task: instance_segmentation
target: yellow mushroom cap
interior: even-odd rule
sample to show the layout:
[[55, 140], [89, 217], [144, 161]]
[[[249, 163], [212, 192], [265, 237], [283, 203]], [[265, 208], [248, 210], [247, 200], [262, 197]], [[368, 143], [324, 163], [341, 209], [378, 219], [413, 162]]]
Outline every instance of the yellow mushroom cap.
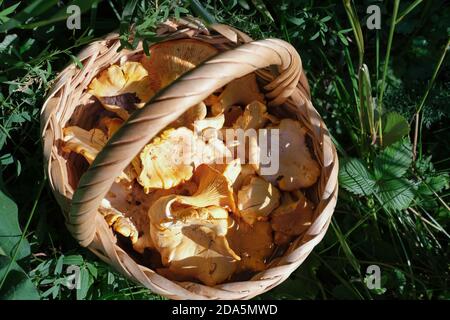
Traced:
[[137, 179], [147, 193], [156, 188], [169, 189], [191, 178], [193, 171], [193, 167], [191, 161], [191, 157], [193, 139], [193, 135], [192, 131], [184, 127], [176, 129], [168, 129], [152, 140], [152, 142], [145, 146], [139, 156], [141, 161], [142, 169]]
[[91, 165], [97, 155], [106, 143], [108, 139], [102, 130], [95, 128], [88, 131], [76, 126], [71, 126], [63, 129], [63, 149], [66, 153], [72, 151], [76, 153], [81, 154], [87, 161]]
[[227, 234], [227, 238], [231, 248], [242, 258], [238, 263], [238, 271], [243, 271], [247, 270], [254, 271], [261, 271], [267, 268], [267, 261], [270, 257], [274, 249], [272, 230], [269, 222], [261, 221], [255, 222], [252, 226], [242, 220], [238, 219], [234, 219], [234, 223], [229, 223], [232, 225]]
[[262, 175], [263, 178], [272, 183], [278, 185], [281, 190], [290, 191], [297, 190], [300, 188], [306, 188], [312, 186], [317, 180], [320, 174], [320, 168], [316, 160], [314, 160], [305, 142], [306, 129], [302, 127], [298, 121], [290, 119], [282, 119], [279, 125], [273, 128], [279, 129], [279, 144], [280, 148], [279, 153], [279, 169], [277, 173], [272, 175]]
[[150, 47], [150, 55], [142, 57], [141, 62], [150, 75], [150, 89], [156, 92], [170, 84], [180, 76], [190, 70], [194, 68], [202, 62], [217, 54], [218, 50], [210, 44], [194, 39], [180, 39], [161, 42]]
[[227, 85], [216, 101], [213, 101], [213, 104], [211, 108], [214, 116], [215, 115], [222, 113], [230, 107], [236, 105], [246, 105], [255, 101], [264, 102], [264, 95], [260, 92], [259, 87], [256, 81], [256, 77], [254, 73], [250, 74], [234, 80]]
[[105, 108], [110, 111], [114, 112], [125, 121], [135, 109], [143, 106], [154, 95], [155, 91], [151, 90], [150, 85], [150, 79], [147, 70], [138, 62], [128, 61], [121, 65], [113, 65], [101, 72], [97, 78], [93, 79], [89, 86], [89, 93], [97, 97]]
[[279, 206], [280, 193], [277, 188], [270, 183], [259, 177], [254, 176], [250, 178], [249, 183], [243, 186], [238, 192], [238, 204], [239, 214], [243, 220], [252, 225], [256, 220], [267, 220], [272, 211]]
[[275, 243], [280, 245], [288, 243], [292, 238], [300, 235], [307, 230], [307, 228], [311, 225], [313, 218], [313, 204], [299, 191], [294, 192], [297, 199], [295, 199], [288, 193], [283, 194], [281, 205], [272, 214], [271, 224], [272, 228], [275, 232]]

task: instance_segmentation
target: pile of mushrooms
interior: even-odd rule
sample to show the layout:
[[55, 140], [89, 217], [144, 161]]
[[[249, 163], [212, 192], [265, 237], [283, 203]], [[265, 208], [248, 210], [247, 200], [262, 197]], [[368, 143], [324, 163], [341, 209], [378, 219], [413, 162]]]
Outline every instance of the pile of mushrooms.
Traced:
[[[285, 246], [308, 229], [313, 217], [313, 205], [305, 195], [304, 190], [315, 185], [321, 169], [304, 141], [308, 131], [295, 119], [279, 119], [268, 111], [264, 96], [260, 90], [254, 73], [233, 81], [184, 113], [181, 117], [169, 125], [148, 143], [119, 176], [98, 210], [114, 232], [129, 240], [137, 254], [157, 252], [161, 260], [156, 272], [174, 280], [196, 280], [210, 286], [228, 281], [241, 272], [257, 272], [267, 268], [276, 246]], [[182, 39], [163, 42], [150, 47], [150, 55], [112, 65], [101, 72], [89, 85], [88, 92], [108, 111], [90, 131], [73, 125], [63, 129], [62, 151], [78, 153], [91, 165], [100, 150], [134, 110], [141, 108], [160, 90], [186, 72], [219, 52], [213, 46], [199, 41]], [[248, 163], [248, 159], [236, 156], [233, 150], [236, 146], [215, 133], [228, 129], [264, 129], [279, 129], [279, 171], [275, 174], [265, 175], [257, 163]]]

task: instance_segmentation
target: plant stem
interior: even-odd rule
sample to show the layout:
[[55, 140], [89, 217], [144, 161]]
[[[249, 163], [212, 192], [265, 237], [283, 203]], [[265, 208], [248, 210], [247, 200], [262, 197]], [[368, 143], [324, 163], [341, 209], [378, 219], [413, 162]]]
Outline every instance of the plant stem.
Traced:
[[208, 24], [210, 24], [217, 23], [217, 22], [214, 16], [208, 12], [198, 0], [191, 0], [190, 3], [194, 12], [199, 16]]
[[352, 2], [349, 0], [343, 0], [344, 6], [354, 33], [356, 42], [358, 47], [359, 59], [359, 67], [361, 67], [363, 63], [364, 57], [364, 40], [360, 23], [357, 15], [354, 9], [353, 10]]
[[395, 0], [394, 3], [393, 16], [391, 22], [389, 35], [383, 70], [381, 87], [378, 99], [379, 127], [379, 131], [380, 145], [384, 144], [383, 143], [382, 136], [382, 124], [381, 117], [383, 108], [382, 104], [386, 83], [386, 79], [387, 75], [390, 56], [394, 32], [395, 30], [396, 22], [398, 11], [400, 0]]
[[417, 7], [423, 0], [416, 0], [410, 5], [400, 14], [398, 19], [394, 22], [397, 24], [407, 15]]
[[376, 85], [377, 94], [378, 96], [379, 90], [379, 71], [380, 53], [380, 39], [379, 30], [376, 30], [376, 80], [375, 87]]
[[417, 159], [416, 158], [416, 152], [418, 140], [419, 133], [419, 129], [420, 113], [431, 90], [435, 80], [444, 60], [447, 53], [450, 42], [450, 38], [449, 38], [437, 63], [434, 70], [432, 77], [422, 98], [416, 110], [415, 115], [415, 130], [414, 134], [413, 153], [413, 160]]
[[427, 98], [437, 76], [444, 60], [450, 44], [450, 36], [444, 48], [436, 66], [435, 67], [432, 77], [429, 83], [426, 91], [423, 97], [422, 98], [420, 103], [417, 109], [416, 108], [416, 113], [419, 113], [423, 107], [424, 104]]

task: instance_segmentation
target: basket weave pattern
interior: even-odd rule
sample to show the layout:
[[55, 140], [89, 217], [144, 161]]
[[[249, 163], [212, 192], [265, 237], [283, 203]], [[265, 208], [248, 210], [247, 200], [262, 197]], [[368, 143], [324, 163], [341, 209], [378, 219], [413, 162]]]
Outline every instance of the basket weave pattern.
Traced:
[[[134, 51], [124, 50], [117, 52], [120, 44], [117, 34], [108, 35], [105, 39], [91, 43], [77, 56], [84, 66], [82, 70], [71, 64], [59, 74], [42, 109], [41, 116], [41, 130], [44, 148], [45, 165], [51, 188], [65, 216], [68, 229], [81, 245], [87, 247], [103, 260], [128, 277], [157, 293], [172, 299], [248, 299], [267, 291], [284, 281], [305, 259], [326, 233], [336, 203], [338, 188], [337, 184], [338, 162], [336, 151], [325, 125], [311, 103], [308, 83], [303, 71], [300, 57], [294, 48], [283, 40], [273, 39], [255, 41], [236, 29], [223, 25], [212, 25], [208, 29], [193, 20], [182, 20], [161, 25], [157, 32], [166, 39], [192, 38], [210, 43], [222, 52], [186, 74], [157, 94], [144, 108], [137, 110], [109, 141], [86, 172], [78, 179], [81, 174], [70, 162], [71, 157], [61, 151], [62, 129], [76, 117], [78, 122], [89, 121], [88, 116], [83, 117], [82, 106], [88, 105], [92, 98], [85, 90], [95, 76], [110, 65], [142, 53], [141, 45]], [[191, 107], [231, 81], [253, 72], [265, 83], [263, 90], [269, 106], [296, 117], [308, 130], [315, 156], [321, 168], [321, 175], [314, 188], [313, 201], [315, 205], [314, 221], [307, 231], [293, 242], [282, 256], [271, 261], [267, 269], [254, 275], [250, 280], [226, 283], [210, 287], [197, 283], [171, 281], [145, 266], [138, 264], [118, 245], [115, 237], [102, 216], [98, 211], [98, 207], [118, 175], [153, 136]]]

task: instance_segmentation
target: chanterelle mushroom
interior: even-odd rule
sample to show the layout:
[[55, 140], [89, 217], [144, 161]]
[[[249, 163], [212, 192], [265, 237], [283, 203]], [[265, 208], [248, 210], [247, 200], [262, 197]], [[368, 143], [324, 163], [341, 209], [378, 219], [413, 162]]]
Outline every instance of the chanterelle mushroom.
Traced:
[[242, 168], [242, 166], [239, 159], [235, 159], [225, 164], [211, 164], [211, 166], [222, 174], [227, 180], [229, 184], [229, 186], [234, 186], [236, 182], [240, 175]]
[[142, 150], [140, 157], [142, 165], [142, 169], [137, 180], [143, 186], [146, 193], [157, 188], [169, 189], [191, 178], [194, 167], [198, 167], [201, 163], [213, 163], [218, 159], [230, 158], [230, 152], [221, 140], [213, 138], [206, 141], [194, 134], [194, 132], [184, 127], [175, 129], [169, 129], [164, 131]]
[[139, 237], [135, 243], [133, 243], [133, 249], [142, 254], [145, 249], [154, 249], [154, 245], [150, 233], [150, 221], [148, 215], [148, 210], [159, 198], [174, 194], [181, 195], [193, 195], [196, 191], [198, 187], [193, 181], [188, 181], [170, 189], [157, 189], [146, 195], [140, 187], [132, 193], [131, 201], [133, 201], [134, 205], [130, 205], [128, 209], [127, 214], [136, 226], [139, 232]]
[[202, 119], [196, 120], [194, 123], [194, 130], [199, 133], [206, 129], [211, 129], [218, 130], [222, 128], [224, 124], [225, 118], [223, 114], [221, 114], [214, 117], [210, 117]]
[[252, 225], [250, 225], [241, 220], [236, 219], [228, 232], [227, 237], [231, 247], [242, 259], [238, 262], [238, 271], [250, 270], [253, 271], [263, 271], [266, 267], [267, 259], [270, 257], [274, 249], [272, 230], [269, 222], [261, 221], [256, 222]]
[[150, 47], [150, 56], [144, 56], [141, 60], [141, 62], [150, 75], [150, 90], [157, 92], [171, 83], [184, 73], [194, 68], [202, 62], [218, 53], [218, 50], [210, 44], [194, 39], [180, 39], [161, 42]]
[[[234, 196], [230, 181], [232, 174], [227, 175], [226, 170], [220, 171], [211, 166], [206, 164], [201, 164], [196, 170], [192, 180], [199, 186], [195, 194], [190, 198], [185, 198], [183, 202], [194, 201], [196, 202], [191, 205], [202, 207], [213, 205], [222, 207], [234, 212], [236, 211]], [[234, 171], [238, 169], [233, 169], [230, 171]], [[235, 167], [231, 163], [230, 166]]]
[[[113, 118], [105, 117], [100, 120], [100, 126], [104, 126], [106, 130], [108, 141], [114, 133], [120, 129], [124, 122], [121, 118]], [[140, 174], [141, 170], [140, 159], [136, 156], [131, 162], [131, 164], [127, 166], [119, 178], [124, 179], [129, 182], [133, 180]]]
[[250, 178], [249, 183], [243, 186], [238, 192], [238, 204], [239, 214], [243, 220], [252, 225], [256, 220], [266, 220], [272, 211], [279, 206], [280, 193], [277, 188], [270, 183], [259, 177], [255, 176]]
[[283, 119], [278, 126], [273, 128], [279, 129], [279, 144], [280, 148], [279, 153], [280, 157], [279, 162], [279, 172], [273, 175], [261, 175], [268, 181], [276, 185], [277, 184], [281, 190], [291, 191], [312, 186], [317, 180], [320, 174], [320, 169], [318, 163], [313, 159], [305, 142], [306, 129], [301, 126], [299, 122], [291, 119]]
[[202, 102], [198, 104], [197, 104], [190, 108], [184, 113], [176, 120], [169, 125], [169, 127], [173, 127], [177, 128], [182, 126], [186, 127], [190, 129], [194, 129], [194, 125], [197, 121], [205, 119], [205, 118], [207, 114], [207, 110], [206, 105]]
[[311, 225], [313, 216], [313, 206], [303, 194], [302, 192], [298, 191], [294, 193], [297, 199], [294, 199], [289, 193], [285, 193], [282, 198], [282, 202], [279, 208], [276, 209], [272, 214], [271, 224], [272, 228], [275, 232], [275, 243], [279, 245], [286, 244], [295, 237], [301, 235]]
[[[237, 194], [240, 189], [241, 189], [243, 185], [248, 184], [251, 178], [251, 177], [256, 176], [256, 171], [253, 165], [249, 164], [242, 164], [241, 166], [241, 170], [239, 175], [235, 180], [233, 184], [233, 188], [235, 193]], [[239, 158], [238, 161], [240, 162]]]
[[260, 91], [257, 83], [255, 74], [251, 73], [251, 74], [245, 76], [234, 80], [227, 85], [216, 101], [212, 104], [211, 109], [213, 115], [217, 115], [226, 111], [230, 107], [236, 105], [246, 105], [254, 101], [264, 102], [264, 95]]
[[89, 164], [92, 164], [98, 153], [103, 147], [106, 143], [108, 139], [102, 130], [95, 128], [88, 131], [76, 126], [71, 126], [63, 129], [63, 151], [68, 152], [72, 151], [81, 155], [86, 159]]
[[143, 106], [155, 93], [150, 87], [150, 79], [147, 70], [138, 62], [127, 61], [122, 65], [113, 65], [101, 72], [99, 76], [93, 80], [89, 86], [89, 93], [97, 97], [105, 108], [115, 113], [123, 119], [126, 120], [133, 111]]
[[125, 237], [130, 238], [131, 242], [134, 246], [138, 239], [138, 232], [135, 226], [130, 219], [124, 216], [123, 213], [112, 207], [109, 201], [103, 198], [100, 208], [99, 206], [99, 211], [104, 217], [109, 226], [113, 228], [113, 230]]
[[191, 158], [193, 135], [192, 131], [184, 127], [176, 129], [169, 129], [153, 139], [151, 143], [144, 147], [140, 154], [140, 158], [142, 166], [142, 170], [137, 180], [144, 188], [145, 193], [158, 188], [169, 189], [176, 186], [182, 182], [191, 178], [193, 170], [190, 158]]
[[[71, 151], [79, 154], [83, 156], [89, 164], [92, 164], [97, 155], [107, 142], [110, 136], [106, 135], [102, 130], [95, 128], [88, 131], [76, 126], [63, 128], [63, 139], [62, 151], [69, 152]], [[136, 173], [132, 166], [128, 166], [117, 179], [117, 181], [124, 180], [130, 182], [136, 177]], [[113, 128], [108, 128], [108, 131]]]
[[236, 120], [233, 126], [236, 130], [238, 128], [246, 130], [249, 129], [259, 129], [264, 127], [268, 120], [268, 116], [266, 105], [258, 101], [253, 101], [245, 107], [243, 114], [238, 118]]
[[196, 193], [192, 196], [171, 195], [158, 199], [151, 207], [149, 211], [150, 223], [150, 233], [154, 244], [161, 255], [163, 265], [175, 273], [182, 275], [188, 275], [198, 279], [208, 285], [213, 285], [224, 281], [229, 278], [234, 271], [234, 263], [241, 258], [229, 247], [226, 237], [228, 229], [228, 212], [224, 208], [233, 206], [232, 195], [226, 178], [216, 170], [206, 165], [202, 165], [195, 171], [195, 177], [201, 179]]
[[244, 112], [240, 106], [231, 106], [224, 110], [225, 121], [224, 126], [225, 127], [233, 127], [234, 124], [239, 117], [242, 116], [243, 112]]

